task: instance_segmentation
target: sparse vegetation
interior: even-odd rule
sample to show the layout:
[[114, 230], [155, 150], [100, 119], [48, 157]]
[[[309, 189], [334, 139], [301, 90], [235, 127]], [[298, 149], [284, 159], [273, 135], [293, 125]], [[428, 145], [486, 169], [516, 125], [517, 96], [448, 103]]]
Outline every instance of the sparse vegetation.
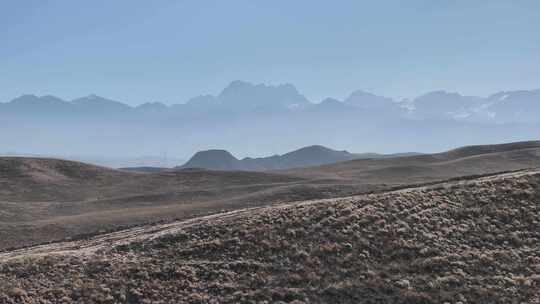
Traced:
[[[51, 159], [11, 157], [0, 157], [0, 251], [68, 239], [77, 239], [145, 224], [186, 219], [249, 207], [264, 206], [276, 203], [338, 197], [393, 190], [407, 187], [468, 179], [540, 166], [540, 142], [519, 142], [500, 145], [466, 147], [442, 153], [390, 158], [356, 160], [324, 166], [272, 172], [211, 171], [196, 169], [143, 173], [120, 171], [70, 161]], [[370, 216], [358, 220], [359, 226], [383, 219]], [[519, 194], [524, 200], [529, 195], [525, 189]], [[404, 230], [411, 229], [403, 226], [395, 229]], [[490, 198], [479, 198], [487, 203]], [[505, 191], [514, 191], [509, 185]], [[340, 221], [348, 221], [342, 215]], [[517, 241], [520, 236], [516, 235], [513, 241]], [[414, 212], [411, 216], [420, 216]]]
[[[83, 248], [63, 252], [62, 245], [46, 254], [32, 254], [32, 249], [13, 255], [0, 255], [0, 303], [316, 303], [537, 303], [540, 277], [540, 173], [502, 176], [432, 187], [321, 201], [313, 201], [252, 210], [205, 219], [189, 224], [180, 223], [158, 237], [132, 238], [117, 246], [106, 246], [94, 251]], [[86, 246], [106, 242], [104, 236], [95, 239]]]

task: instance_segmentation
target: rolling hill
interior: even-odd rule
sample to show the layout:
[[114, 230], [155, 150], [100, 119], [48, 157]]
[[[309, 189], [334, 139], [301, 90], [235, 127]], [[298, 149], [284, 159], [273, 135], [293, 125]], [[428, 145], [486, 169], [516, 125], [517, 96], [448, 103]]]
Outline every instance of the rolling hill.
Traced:
[[397, 185], [405, 183], [423, 183], [431, 181], [471, 175], [484, 174], [535, 167], [539, 166], [540, 154], [540, 141], [528, 141], [503, 144], [468, 146], [440, 153], [406, 156], [378, 159], [360, 159], [316, 167], [277, 171], [276, 172], [309, 179], [331, 179], [354, 183], [369, 184], [378, 184]]
[[282, 204], [270, 207], [246, 209], [160, 225], [150, 225], [73, 241], [63, 242], [0, 253], [0, 302], [10, 303], [34, 301], [67, 303], [90, 299], [95, 302], [141, 303], [159, 301], [173, 303], [414, 303], [534, 303], [538, 300], [540, 248], [540, 215], [537, 202], [540, 198], [540, 173], [537, 169], [367, 195]]
[[191, 218], [207, 214], [248, 207], [263, 206], [280, 202], [336, 197], [401, 188], [413, 184], [433, 183], [451, 179], [484, 175], [536, 167], [540, 167], [540, 142], [521, 142], [511, 144], [467, 147], [437, 154], [375, 159], [356, 160], [315, 167], [260, 172], [238, 171], [222, 171], [198, 169], [178, 169], [151, 173], [131, 172], [111, 169], [75, 162], [53, 159], [0, 157], [0, 240], [0, 249], [29, 245], [153, 222]]

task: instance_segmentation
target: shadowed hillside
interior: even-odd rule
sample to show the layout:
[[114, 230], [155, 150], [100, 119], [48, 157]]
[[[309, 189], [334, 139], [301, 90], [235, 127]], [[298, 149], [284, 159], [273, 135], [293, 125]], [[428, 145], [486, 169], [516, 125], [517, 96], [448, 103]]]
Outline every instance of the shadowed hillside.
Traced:
[[384, 193], [318, 201], [309, 201], [264, 208], [249, 209], [163, 225], [142, 227], [80, 241], [60, 243], [0, 254], [0, 302], [8, 303], [34, 301], [68, 302], [91, 298], [94, 302], [143, 303], [158, 300], [170, 303], [238, 303], [242, 302], [329, 303], [536, 303], [540, 284], [540, 222], [538, 202], [540, 198], [540, 172], [532, 170], [467, 181], [454, 182]]

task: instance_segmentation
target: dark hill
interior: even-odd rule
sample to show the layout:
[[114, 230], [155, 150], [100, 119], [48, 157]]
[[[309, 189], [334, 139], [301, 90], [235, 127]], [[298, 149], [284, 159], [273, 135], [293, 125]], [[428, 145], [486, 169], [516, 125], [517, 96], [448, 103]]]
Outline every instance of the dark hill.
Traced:
[[182, 168], [200, 168], [216, 170], [246, 170], [246, 168], [241, 161], [236, 158], [229, 152], [225, 150], [220, 150], [215, 149], [202, 151], [197, 152], [187, 163], [182, 166]]
[[239, 160], [227, 151], [223, 150], [210, 150], [198, 152], [185, 164], [180, 168], [202, 168], [216, 170], [239, 170], [256, 171], [273, 170], [314, 166], [339, 162], [354, 159], [357, 155], [344, 151], [337, 151], [318, 145], [313, 145], [296, 150], [285, 154], [259, 158], [246, 158]]
[[345, 151], [337, 151], [318, 145], [314, 145], [299, 149], [295, 151], [282, 155], [282, 163], [281, 168], [307, 167], [340, 162], [356, 158], [356, 155]]

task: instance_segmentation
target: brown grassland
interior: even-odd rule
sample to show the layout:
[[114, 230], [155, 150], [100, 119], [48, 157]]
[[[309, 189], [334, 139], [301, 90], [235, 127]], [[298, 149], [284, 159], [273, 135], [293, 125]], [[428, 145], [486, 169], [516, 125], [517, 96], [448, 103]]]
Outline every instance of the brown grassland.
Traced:
[[311, 303], [540, 303], [540, 170], [527, 170], [512, 173], [387, 192], [323, 200], [316, 200], [245, 209], [238, 211], [158, 225], [145, 226], [79, 240], [43, 245], [0, 254], [0, 303]]
[[540, 142], [533, 141], [498, 145], [465, 147], [437, 154], [380, 159], [356, 160], [318, 167], [272, 172], [241, 172], [197, 170], [174, 170], [152, 173], [140, 173], [109, 169], [76, 162], [52, 159], [0, 157], [0, 250], [4, 250], [113, 231], [150, 223], [189, 219], [211, 214], [251, 207], [265, 206], [276, 203], [348, 196], [365, 193], [386, 191], [411, 185], [437, 182], [467, 176], [471, 177], [540, 166]]

